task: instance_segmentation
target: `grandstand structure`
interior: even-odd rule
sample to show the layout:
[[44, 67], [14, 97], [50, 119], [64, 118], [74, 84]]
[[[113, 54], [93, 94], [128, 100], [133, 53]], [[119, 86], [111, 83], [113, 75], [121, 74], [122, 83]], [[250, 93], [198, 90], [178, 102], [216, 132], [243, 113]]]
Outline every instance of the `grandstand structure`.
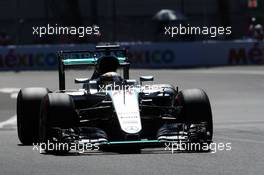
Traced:
[[237, 39], [242, 38], [246, 34], [249, 23], [249, 19], [253, 16], [257, 16], [261, 22], [263, 18], [262, 13], [263, 9], [262, 1], [259, 0], [257, 9], [250, 9], [248, 6], [248, 0], [169, 0], [142, 0], [138, 1], [124, 0], [34, 0], [0, 0], [0, 32], [9, 35], [13, 44], [57, 43], [78, 42], [98, 42], [97, 38], [86, 38], [79, 40], [64, 40], [58, 36], [38, 38], [32, 35], [32, 26], [42, 26], [48, 24], [56, 24], [64, 26], [89, 26], [95, 24], [99, 26], [102, 34], [100, 40], [107, 41], [154, 41], [157, 29], [158, 21], [153, 20], [153, 16], [161, 9], [170, 9], [178, 11], [187, 17], [186, 22], [191, 25], [200, 26], [232, 26], [232, 35], [229, 39]]

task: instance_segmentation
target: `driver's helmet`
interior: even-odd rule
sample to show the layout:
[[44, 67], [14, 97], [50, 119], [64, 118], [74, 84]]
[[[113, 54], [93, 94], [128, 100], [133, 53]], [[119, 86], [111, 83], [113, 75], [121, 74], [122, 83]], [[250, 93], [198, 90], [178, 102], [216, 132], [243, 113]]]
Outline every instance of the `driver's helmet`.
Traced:
[[107, 72], [100, 76], [100, 84], [108, 85], [111, 84], [116, 83], [118, 84], [122, 82], [122, 78], [119, 73], [115, 72]]
[[99, 57], [97, 65], [96, 70], [100, 75], [102, 75], [108, 72], [116, 72], [116, 71], [119, 66], [119, 62], [117, 58], [113, 56], [104, 56], [100, 58]]

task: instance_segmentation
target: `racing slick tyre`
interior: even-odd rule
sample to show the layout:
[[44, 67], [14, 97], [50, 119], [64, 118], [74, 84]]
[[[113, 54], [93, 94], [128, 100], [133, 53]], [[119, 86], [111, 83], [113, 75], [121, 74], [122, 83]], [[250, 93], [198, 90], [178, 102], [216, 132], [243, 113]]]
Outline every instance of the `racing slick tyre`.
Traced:
[[36, 88], [29, 88], [21, 89], [18, 94], [17, 101], [17, 129], [18, 135], [20, 142], [24, 145], [32, 145], [33, 143], [38, 141], [39, 121], [40, 106], [42, 98], [46, 95], [48, 94], [49, 90], [46, 88], [40, 88], [34, 87]]
[[[40, 125], [39, 130], [39, 136], [40, 144], [46, 144], [44, 148], [41, 148], [47, 152], [52, 153], [61, 154], [66, 153], [71, 150], [67, 147], [65, 147], [65, 143], [66, 144], [64, 139], [68, 139], [60, 135], [60, 130], [63, 129], [67, 129], [76, 126], [77, 122], [77, 113], [76, 113], [74, 104], [73, 100], [68, 94], [60, 93], [50, 93], [45, 96], [42, 101], [41, 106], [39, 125]], [[58, 147], [54, 148], [55, 142], [64, 147]], [[50, 142], [51, 145], [53, 145], [53, 149], [48, 147]]]
[[213, 128], [212, 113], [210, 104], [209, 99], [207, 95], [203, 90], [199, 89], [187, 89], [179, 92], [179, 93], [176, 97], [176, 104], [182, 106], [182, 110], [180, 116], [181, 120], [182, 120], [187, 123], [206, 123], [207, 125], [207, 131], [209, 131], [208, 136], [207, 135], [208, 140], [212, 140], [213, 134]]

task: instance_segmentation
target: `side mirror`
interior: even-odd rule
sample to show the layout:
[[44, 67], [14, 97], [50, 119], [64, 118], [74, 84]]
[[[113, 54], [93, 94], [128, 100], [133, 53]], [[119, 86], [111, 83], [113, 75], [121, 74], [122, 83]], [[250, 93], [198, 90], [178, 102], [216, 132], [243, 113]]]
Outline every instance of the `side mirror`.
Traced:
[[154, 81], [154, 77], [152, 76], [140, 76], [140, 83], [142, 86], [142, 82], [149, 81]]
[[75, 78], [75, 82], [76, 84], [83, 83], [89, 83], [90, 79], [88, 78]]

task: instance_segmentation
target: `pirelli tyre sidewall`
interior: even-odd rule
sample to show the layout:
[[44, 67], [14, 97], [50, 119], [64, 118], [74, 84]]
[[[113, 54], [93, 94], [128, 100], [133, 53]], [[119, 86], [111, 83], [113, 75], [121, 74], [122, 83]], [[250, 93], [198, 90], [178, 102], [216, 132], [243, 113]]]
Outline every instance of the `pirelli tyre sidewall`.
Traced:
[[21, 89], [18, 94], [17, 101], [17, 126], [18, 136], [21, 143], [25, 145], [32, 145], [33, 143], [38, 141], [39, 121], [38, 123], [39, 119], [40, 108], [41, 102], [44, 96], [48, 94], [49, 90], [46, 88], [40, 88], [37, 87], [33, 88], [29, 88]]
[[182, 107], [181, 113], [179, 118], [185, 122], [194, 123], [207, 122], [208, 130], [210, 133], [210, 139], [212, 139], [213, 135], [213, 124], [211, 107], [209, 99], [207, 95], [204, 90], [198, 89], [188, 89], [180, 91], [176, 97], [176, 101], [177, 105], [183, 106]]
[[76, 126], [78, 122], [78, 118], [77, 114], [75, 110], [75, 107], [73, 99], [68, 94], [62, 93], [48, 93], [43, 99], [41, 105], [40, 118], [39, 122], [40, 126], [39, 134], [40, 142], [44, 142], [45, 144], [48, 140], [51, 142], [52, 134], [51, 136], [52, 130], [52, 128], [56, 128], [55, 127], [63, 129], [70, 128]]

